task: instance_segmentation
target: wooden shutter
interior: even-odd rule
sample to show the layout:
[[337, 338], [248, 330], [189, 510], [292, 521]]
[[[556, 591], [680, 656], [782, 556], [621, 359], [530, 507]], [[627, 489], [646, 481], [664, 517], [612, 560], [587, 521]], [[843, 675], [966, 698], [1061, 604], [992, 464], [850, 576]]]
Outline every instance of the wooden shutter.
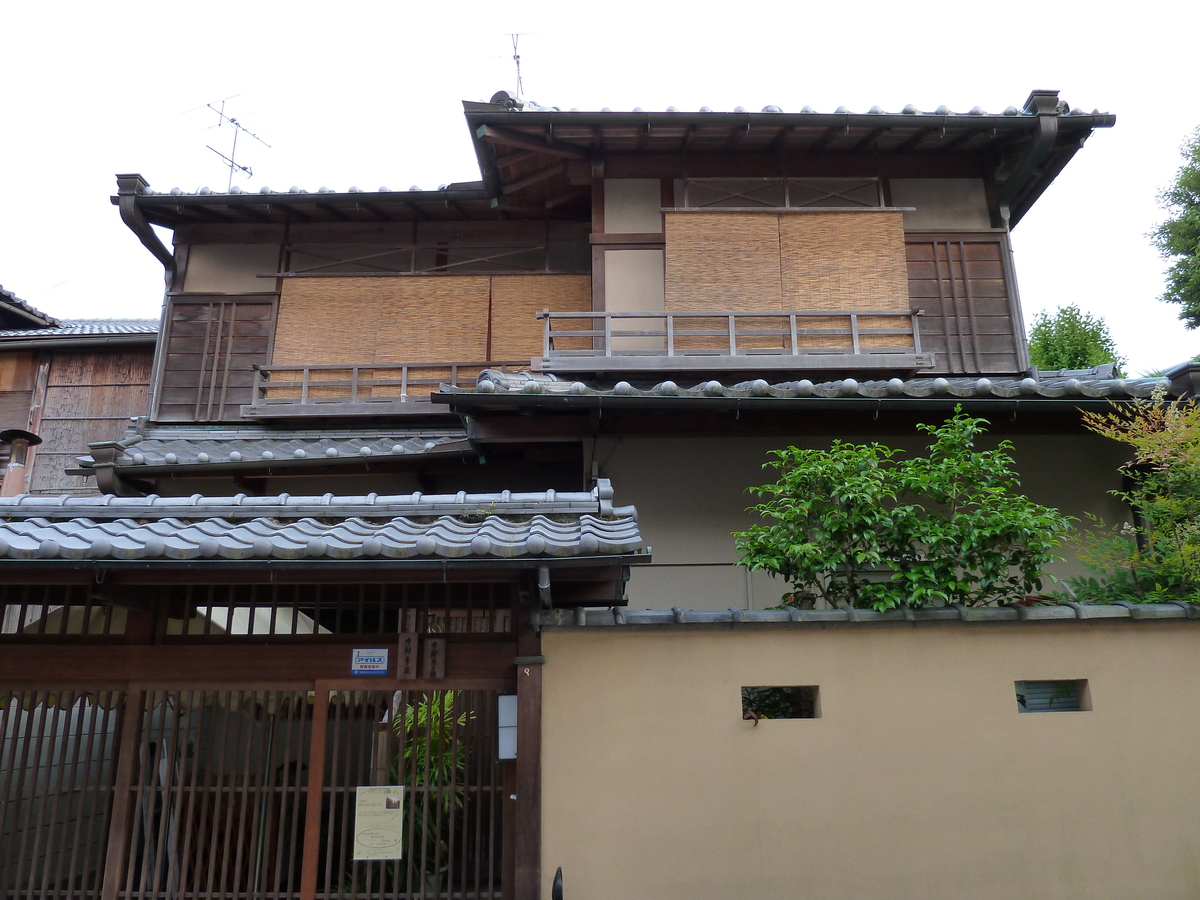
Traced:
[[267, 363], [273, 327], [276, 296], [271, 295], [208, 296], [181, 296], [172, 298], [170, 302], [155, 417], [160, 422], [205, 421], [230, 421], [239, 419], [240, 406], [251, 401], [254, 365]]
[[909, 233], [906, 238], [908, 278], [912, 307], [922, 310], [921, 333], [923, 350], [935, 353], [935, 370], [951, 374], [1018, 374], [1026, 368], [1023, 333], [1008, 264], [1007, 238], [1003, 233]]

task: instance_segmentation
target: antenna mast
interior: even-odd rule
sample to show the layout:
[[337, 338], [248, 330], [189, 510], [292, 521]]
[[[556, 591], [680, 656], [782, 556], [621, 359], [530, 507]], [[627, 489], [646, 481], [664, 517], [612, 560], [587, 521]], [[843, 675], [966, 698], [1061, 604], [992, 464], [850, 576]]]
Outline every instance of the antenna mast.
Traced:
[[520, 67], [520, 56], [518, 50], [518, 43], [520, 34], [511, 34], [513, 50], [513, 58], [516, 68], [516, 99], [520, 100], [523, 93], [523, 86]]
[[243, 126], [237, 119], [225, 113], [225, 100], [220, 100], [219, 107], [214, 103], [209, 103], [205, 106], [218, 114], [218, 120], [217, 127], [223, 127], [227, 122], [233, 130], [233, 138], [230, 154], [226, 155], [210, 145], [205, 146], [223, 159], [229, 170], [227, 193], [231, 188], [235, 170], [243, 172], [249, 177], [253, 177], [253, 171], [250, 166], [242, 165], [236, 162], [237, 145], [239, 134], [243, 133], [267, 147], [272, 148], [263, 139]]

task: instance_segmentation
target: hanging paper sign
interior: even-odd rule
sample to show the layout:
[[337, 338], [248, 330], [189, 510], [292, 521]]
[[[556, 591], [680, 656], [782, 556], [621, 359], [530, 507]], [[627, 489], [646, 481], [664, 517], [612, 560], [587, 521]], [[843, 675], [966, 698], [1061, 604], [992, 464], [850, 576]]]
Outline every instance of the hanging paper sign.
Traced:
[[356, 794], [353, 859], [358, 860], [376, 860], [401, 859], [403, 847], [403, 785], [386, 786], [357, 786]]
[[387, 673], [389, 652], [388, 648], [354, 648], [352, 652], [351, 669], [351, 675], [383, 675]]

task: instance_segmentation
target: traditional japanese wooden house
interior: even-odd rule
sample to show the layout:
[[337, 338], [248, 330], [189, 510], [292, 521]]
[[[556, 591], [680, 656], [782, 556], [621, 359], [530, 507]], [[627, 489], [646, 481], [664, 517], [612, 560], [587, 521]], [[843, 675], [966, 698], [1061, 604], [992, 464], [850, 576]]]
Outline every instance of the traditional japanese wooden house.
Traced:
[[[732, 539], [768, 448], [859, 434], [911, 444], [915, 426], [963, 405], [1015, 442], [1029, 493], [1073, 513], [1125, 514], [1111, 496], [1122, 452], [1079, 429], [1078, 410], [1150, 394], [1157, 381], [1114, 379], [1111, 369], [1041, 374], [1029, 366], [1009, 233], [1108, 114], [1071, 109], [1052, 91], [998, 113], [935, 111], [589, 112], [530, 106], [504, 93], [464, 108], [482, 177], [429, 190], [154, 191], [140, 175], [120, 175], [113, 204], [165, 270], [167, 289], [144, 412], [128, 431], [98, 440], [71, 471], [94, 479], [98, 496], [0, 500], [4, 614], [0, 894], [72, 898], [544, 897], [560, 864], [574, 896], [794, 895], [798, 883], [823, 896], [864, 896], [836, 850], [816, 881], [773, 839], [735, 840], [738, 854], [768, 846], [783, 862], [728, 861], [744, 881], [713, 879], [705, 835], [728, 834], [728, 797], [685, 789], [695, 749], [739, 685], [786, 684], [795, 643], [835, 622], [873, 624], [842, 609], [773, 613], [781, 588], [737, 567]], [[356, 861], [354, 788], [404, 785], [402, 859]], [[722, 669], [722, 644], [637, 642], [637, 629], [729, 631], [741, 642]], [[636, 774], [646, 758], [685, 760], [677, 790], [662, 792]], [[624, 700], [670, 701], [661, 735]], [[614, 698], [596, 694], [607, 657], [622, 667]], [[830, 739], [826, 753], [863, 743], [858, 719]], [[1026, 889], [1032, 870], [1008, 855], [1010, 897]], [[944, 885], [922, 894], [910, 877], [893, 896], [962, 896]], [[746, 749], [721, 743], [744, 788]], [[979, 827], [1008, 827], [969, 805], [958, 812]], [[756, 656], [753, 632], [783, 627]], [[748, 796], [761, 803], [772, 781], [757, 778]], [[1171, 392], [1191, 392], [1190, 371], [1180, 370]], [[681, 689], [694, 670], [705, 701]], [[852, 775], [841, 770], [826, 787], [833, 797]], [[678, 814], [648, 815], [660, 795]], [[516, 758], [501, 747], [516, 728]], [[854, 659], [844, 640], [830, 658]], [[821, 709], [815, 687], [800, 706]], [[1003, 609], [1005, 629], [1026, 622]], [[170, 248], [150, 226], [172, 230]]]

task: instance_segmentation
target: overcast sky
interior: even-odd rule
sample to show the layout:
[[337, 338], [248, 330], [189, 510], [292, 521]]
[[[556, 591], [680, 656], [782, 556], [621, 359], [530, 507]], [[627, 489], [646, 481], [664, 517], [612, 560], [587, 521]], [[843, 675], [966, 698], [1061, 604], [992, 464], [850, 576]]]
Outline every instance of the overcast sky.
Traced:
[[58, 317], [156, 317], [162, 300], [162, 269], [121, 222], [109, 199], [117, 172], [141, 172], [155, 189], [225, 189], [228, 173], [206, 144], [227, 152], [231, 134], [203, 104], [233, 95], [226, 108], [272, 146], [241, 142], [238, 157], [254, 168], [254, 178], [235, 181], [248, 189], [422, 187], [479, 177], [459, 102], [516, 86], [509, 33], [518, 31], [526, 97], [565, 109], [762, 108], [867, 110], [870, 106], [1000, 110], [1023, 102], [1031, 88], [1057, 89], [1070, 105], [1116, 113], [1117, 127], [1097, 132], [1012, 234], [1025, 315], [1073, 302], [1106, 318], [1133, 372], [1164, 367], [1200, 353], [1200, 334], [1184, 330], [1175, 309], [1159, 302], [1165, 266], [1145, 238], [1162, 216], [1155, 197], [1179, 169], [1181, 143], [1200, 122], [1195, 63], [1200, 4], [1192, 2], [1086, 3], [691, 3], [445, 3], [9, 3], [0, 15], [6, 55], [0, 89], [5, 122], [2, 147], [7, 203], [0, 224], [0, 285]]

